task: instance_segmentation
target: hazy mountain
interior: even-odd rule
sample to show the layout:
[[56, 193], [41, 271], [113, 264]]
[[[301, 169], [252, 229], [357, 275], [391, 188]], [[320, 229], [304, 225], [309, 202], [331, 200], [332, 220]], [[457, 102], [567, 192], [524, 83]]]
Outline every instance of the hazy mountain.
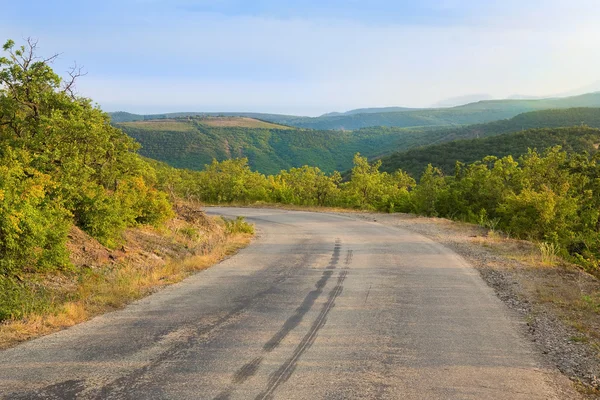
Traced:
[[432, 108], [454, 107], [463, 105], [475, 102], [487, 100], [491, 100], [494, 98], [488, 94], [470, 94], [472, 95], [467, 95], [449, 98], [438, 102], [433, 105]]
[[147, 120], [166, 118], [194, 116], [238, 116], [254, 118], [279, 124], [318, 130], [355, 130], [367, 127], [379, 126], [396, 127], [419, 127], [453, 125], [466, 125], [483, 123], [510, 118], [525, 112], [548, 109], [561, 109], [577, 107], [600, 107], [600, 92], [571, 97], [524, 100], [495, 100], [481, 101], [451, 108], [411, 109], [400, 111], [383, 112], [379, 111], [335, 115], [316, 117], [308, 117], [272, 114], [227, 112], [223, 113], [203, 113], [199, 112], [146, 115], [142, 116], [128, 113], [113, 113], [113, 122], [124, 122], [142, 119]]
[[401, 112], [406, 111], [419, 110], [420, 108], [396, 107], [380, 107], [378, 108], [365, 108], [355, 109], [344, 112], [333, 112], [324, 114], [320, 117], [328, 117], [348, 115], [361, 114], [381, 113], [392, 112]]

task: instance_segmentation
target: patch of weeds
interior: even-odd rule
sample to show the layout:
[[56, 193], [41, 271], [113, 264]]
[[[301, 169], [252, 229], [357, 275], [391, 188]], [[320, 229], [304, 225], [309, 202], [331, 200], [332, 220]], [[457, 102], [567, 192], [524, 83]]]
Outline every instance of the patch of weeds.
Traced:
[[600, 299], [592, 297], [593, 296], [588, 295], [584, 295], [580, 298], [584, 303], [585, 304], [595, 312], [599, 313], [600, 311]]
[[496, 231], [496, 228], [500, 221], [500, 219], [498, 218], [489, 218], [485, 209], [482, 209], [479, 215], [479, 221], [478, 223], [481, 227], [489, 229], [492, 233]]
[[573, 342], [578, 343], [587, 343], [589, 340], [590, 339], [584, 336], [573, 336], [569, 339]]
[[195, 241], [199, 239], [200, 235], [198, 229], [197, 229], [193, 227], [190, 226], [179, 229], [179, 233], [181, 234], [190, 240]]
[[553, 243], [543, 242], [538, 244], [539, 249], [542, 261], [542, 263], [549, 265], [553, 265], [557, 262], [558, 254], [559, 248]]
[[239, 233], [254, 234], [255, 230], [253, 225], [246, 222], [244, 217], [239, 216], [234, 220], [229, 219], [222, 217], [223, 222], [224, 221], [226, 233], [231, 234]]
[[0, 322], [4, 320], [22, 318], [32, 313], [49, 313], [53, 311], [53, 298], [55, 295], [52, 290], [47, 288], [35, 281], [22, 282], [17, 279], [0, 276]]

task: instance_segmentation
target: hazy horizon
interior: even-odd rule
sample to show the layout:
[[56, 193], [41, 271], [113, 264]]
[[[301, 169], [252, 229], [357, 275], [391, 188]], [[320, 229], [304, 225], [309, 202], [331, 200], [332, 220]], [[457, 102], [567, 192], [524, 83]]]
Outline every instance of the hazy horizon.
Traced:
[[444, 100], [481, 93], [497, 99], [515, 96], [551, 97], [600, 90], [600, 55], [596, 50], [596, 38], [600, 36], [600, 3], [590, 0], [573, 0], [567, 4], [560, 0], [505, 1], [501, 4], [483, 4], [474, 0], [372, 1], [367, 5], [357, 1], [302, 1], [286, 4], [272, 0], [250, 2], [238, 0], [150, 0], [108, 1], [85, 4], [69, 0], [56, 4], [36, 0], [26, 4], [15, 2], [5, 5], [0, 20], [0, 40], [13, 39], [19, 43], [26, 37], [37, 38], [41, 55], [62, 53], [54, 68], [62, 75], [75, 60], [88, 71], [78, 84], [79, 93], [96, 101], [107, 111], [125, 111], [144, 114], [181, 111], [222, 112], [258, 112], [316, 116], [324, 113], [370, 107], [429, 107]]

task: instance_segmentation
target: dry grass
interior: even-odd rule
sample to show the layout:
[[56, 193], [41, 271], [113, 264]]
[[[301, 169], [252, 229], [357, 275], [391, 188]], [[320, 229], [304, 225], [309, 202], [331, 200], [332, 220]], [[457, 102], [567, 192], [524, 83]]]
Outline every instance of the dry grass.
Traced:
[[[6, 321], [0, 325], [0, 349], [16, 345], [20, 342], [51, 333], [80, 323], [100, 314], [124, 307], [128, 303], [152, 293], [167, 285], [179, 282], [195, 272], [208, 268], [241, 249], [250, 242], [252, 235], [240, 233], [224, 234], [223, 223], [215, 219], [207, 223], [214, 229], [203, 237], [197, 239], [196, 243], [203, 243], [199, 254], [178, 258], [172, 258], [173, 252], [163, 258], [155, 256], [155, 262], [150, 262], [138, 256], [145, 253], [129, 250], [129, 257], [122, 257], [123, 263], [108, 263], [98, 268], [89, 268], [73, 277], [64, 286], [70, 288], [54, 299], [49, 309], [54, 311], [43, 314], [31, 314], [23, 319]], [[187, 233], [181, 235], [178, 229], [169, 229], [161, 235], [164, 242], [185, 241], [185, 248], [189, 247], [191, 239]], [[180, 227], [182, 223], [172, 223], [171, 227]], [[149, 232], [142, 232], [142, 236], [149, 237]], [[155, 247], [157, 243], [151, 242], [148, 246]], [[156, 237], [158, 232], [150, 232]], [[133, 244], [131, 239], [128, 244]]]
[[287, 126], [281, 125], [246, 117], [203, 117], [200, 121], [201, 124], [214, 127], [234, 127], [253, 128], [276, 129], [294, 129]]
[[171, 131], [176, 132], [186, 132], [194, 130], [192, 125], [185, 121], [181, 121], [170, 119], [161, 119], [157, 120], [139, 121], [122, 123], [118, 125], [129, 127], [147, 130]]
[[472, 238], [472, 242], [485, 246], [504, 258], [516, 261], [518, 263], [488, 263], [487, 268], [510, 271], [519, 289], [519, 297], [526, 300], [535, 307], [539, 307], [554, 314], [567, 325], [573, 328], [580, 333], [570, 338], [574, 342], [587, 343], [597, 349], [600, 358], [600, 280], [577, 266], [561, 259], [555, 246], [544, 243], [535, 243], [507, 238], [500, 235], [494, 235], [491, 237], [479, 236]]

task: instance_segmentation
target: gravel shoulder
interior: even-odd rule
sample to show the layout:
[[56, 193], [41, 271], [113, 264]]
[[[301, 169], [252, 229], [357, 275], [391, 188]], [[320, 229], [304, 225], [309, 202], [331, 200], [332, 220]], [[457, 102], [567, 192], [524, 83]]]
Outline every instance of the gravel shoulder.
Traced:
[[352, 213], [355, 217], [409, 230], [425, 236], [455, 251], [477, 269], [484, 280], [516, 316], [525, 322], [522, 334], [529, 338], [539, 350], [546, 362], [556, 367], [572, 381], [580, 393], [589, 398], [600, 398], [600, 283], [597, 278], [559, 260], [553, 265], [544, 264], [536, 246], [529, 242], [504, 238], [479, 226], [435, 218], [419, 217], [403, 214]]

